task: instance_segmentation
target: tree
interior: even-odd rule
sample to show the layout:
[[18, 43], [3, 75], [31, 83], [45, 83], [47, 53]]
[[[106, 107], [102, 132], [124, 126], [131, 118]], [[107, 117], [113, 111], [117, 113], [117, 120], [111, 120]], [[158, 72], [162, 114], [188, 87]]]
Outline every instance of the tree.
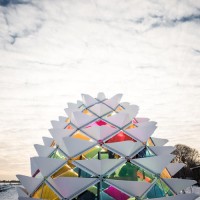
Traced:
[[200, 154], [197, 150], [186, 145], [181, 144], [177, 144], [176, 146], [175, 144], [176, 150], [172, 153], [176, 155], [176, 156], [173, 161], [174, 162], [184, 163], [186, 165], [182, 170], [181, 169], [177, 175], [176, 173], [176, 177], [183, 177], [181, 178], [192, 177], [198, 180], [199, 177], [194, 177], [190, 169], [199, 165], [200, 165]]

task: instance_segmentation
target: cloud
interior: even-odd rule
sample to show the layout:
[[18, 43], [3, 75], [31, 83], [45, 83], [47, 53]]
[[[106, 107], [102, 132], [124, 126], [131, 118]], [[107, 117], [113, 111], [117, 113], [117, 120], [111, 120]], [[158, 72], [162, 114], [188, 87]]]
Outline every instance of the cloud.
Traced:
[[[100, 91], [104, 91], [108, 97], [120, 92], [124, 93], [124, 101], [129, 101], [140, 106], [139, 116], [148, 117], [158, 122], [159, 129], [154, 134], [159, 137], [168, 138], [172, 144], [179, 143], [187, 143], [199, 149], [199, 124], [200, 114], [198, 109], [200, 105], [199, 99], [200, 71], [199, 65], [200, 61], [199, 51], [200, 47], [199, 10], [199, 5], [197, 1], [184, 0], [180, 1], [158, 1], [154, 0], [144, 1], [97, 0], [91, 1], [86, 0], [70, 1], [66, 0], [50, 1], [31, 1], [0, 1], [0, 53], [1, 57], [0, 68], [0, 139], [3, 143], [0, 158], [6, 159], [10, 168], [16, 163], [26, 163], [23, 168], [18, 168], [8, 176], [13, 177], [20, 170], [29, 173], [28, 160], [34, 153], [33, 144], [42, 142], [41, 137], [44, 135], [49, 136], [47, 129], [51, 127], [49, 121], [65, 114], [63, 110], [66, 106], [66, 102], [74, 102], [79, 98], [81, 93], [88, 93], [94, 96]], [[0, 166], [0, 171], [7, 170]]]

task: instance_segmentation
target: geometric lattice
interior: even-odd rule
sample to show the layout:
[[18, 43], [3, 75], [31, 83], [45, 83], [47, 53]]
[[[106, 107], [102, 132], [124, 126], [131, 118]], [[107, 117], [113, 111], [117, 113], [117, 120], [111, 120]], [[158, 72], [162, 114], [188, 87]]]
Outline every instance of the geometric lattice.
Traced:
[[52, 137], [43, 137], [44, 145], [34, 145], [39, 157], [31, 157], [31, 176], [16, 175], [23, 186], [18, 188], [19, 199], [51, 199], [55, 200], [59, 199], [116, 200], [134, 200], [138, 199], [167, 200], [194, 200], [198, 196], [194, 194], [182, 194], [182, 191], [196, 183], [195, 181], [178, 179], [172, 177], [185, 165], [181, 163], [171, 163], [174, 157], [171, 153], [175, 150], [172, 146], [164, 146], [167, 141], [166, 139], [151, 137], [157, 127], [156, 122], [151, 121], [147, 118], [137, 118], [139, 107], [125, 102], [120, 103], [123, 94], [117, 94], [108, 100], [103, 93], [99, 93], [96, 98], [86, 94], [82, 94], [82, 102], [77, 100], [77, 103], [68, 103], [68, 108], [65, 109], [67, 116], [65, 117], [60, 116], [57, 121], [53, 119], [51, 128], [49, 130]]

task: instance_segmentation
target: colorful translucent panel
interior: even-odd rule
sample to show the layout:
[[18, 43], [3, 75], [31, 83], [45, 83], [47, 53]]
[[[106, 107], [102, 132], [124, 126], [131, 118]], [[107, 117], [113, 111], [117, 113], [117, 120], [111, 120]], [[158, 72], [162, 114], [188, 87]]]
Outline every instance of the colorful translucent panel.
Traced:
[[86, 136], [86, 135], [79, 131], [78, 131], [71, 136], [74, 138], [75, 138], [89, 141], [90, 139], [90, 138]]
[[55, 151], [51, 156], [51, 158], [60, 159], [64, 159], [65, 161], [66, 157], [59, 149]]
[[166, 168], [165, 168], [160, 175], [161, 178], [171, 178], [171, 176]]
[[128, 195], [124, 193], [112, 186], [108, 187], [108, 188], [104, 190], [104, 192], [116, 200], [126, 200], [130, 198], [130, 196], [128, 196]]
[[118, 142], [130, 140], [136, 142], [136, 141], [127, 135], [122, 131], [120, 131], [120, 132], [108, 140], [106, 143]]
[[49, 200], [59, 200], [58, 196], [50, 189], [48, 185], [45, 184], [47, 183], [43, 183], [38, 189], [32, 196], [33, 198], [37, 198]]
[[156, 183], [147, 194], [146, 197], [149, 198], [156, 198], [168, 196], [172, 196], [173, 194], [169, 187], [161, 180], [159, 178]]
[[153, 176], [146, 171], [141, 168], [137, 166], [132, 164], [132, 163], [127, 162], [127, 163], [119, 167], [115, 172], [111, 174], [108, 178], [120, 180], [125, 180], [140, 181], [153, 182], [151, 181], [155, 178]]
[[87, 151], [83, 154], [85, 157], [89, 159], [97, 156], [98, 152], [101, 151], [102, 148], [99, 146], [95, 146], [95, 147]]

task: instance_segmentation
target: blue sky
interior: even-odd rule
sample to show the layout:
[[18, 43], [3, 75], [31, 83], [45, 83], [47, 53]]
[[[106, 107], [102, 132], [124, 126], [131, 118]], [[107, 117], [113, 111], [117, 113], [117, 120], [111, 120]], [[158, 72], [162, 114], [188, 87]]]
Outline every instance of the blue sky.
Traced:
[[47, 130], [51, 127], [50, 122], [61, 115], [65, 116], [64, 110], [67, 106], [66, 102], [74, 102], [81, 98], [80, 93], [88, 93], [95, 97], [98, 92], [103, 92], [109, 97], [117, 93], [124, 93], [122, 101], [127, 101], [140, 106], [139, 117], [148, 117], [159, 123], [154, 136], [170, 139], [169, 145], [183, 143], [200, 150], [200, 113], [199, 109], [200, 103], [200, 0], [175, 0], [165, 1], [149, 0], [145, 1], [137, 0], [128, 0], [124, 1], [114, 0], [78, 0], [74, 1], [66, 0], [49, 1], [51, 0], [37, 1], [22, 0], [4, 1], [0, 0], [0, 117], [1, 121], [0, 126], [0, 179], [8, 179], [15, 178], [15, 174], [30, 174], [29, 157], [36, 155], [33, 144], [42, 142], [41, 136], [50, 136]]

